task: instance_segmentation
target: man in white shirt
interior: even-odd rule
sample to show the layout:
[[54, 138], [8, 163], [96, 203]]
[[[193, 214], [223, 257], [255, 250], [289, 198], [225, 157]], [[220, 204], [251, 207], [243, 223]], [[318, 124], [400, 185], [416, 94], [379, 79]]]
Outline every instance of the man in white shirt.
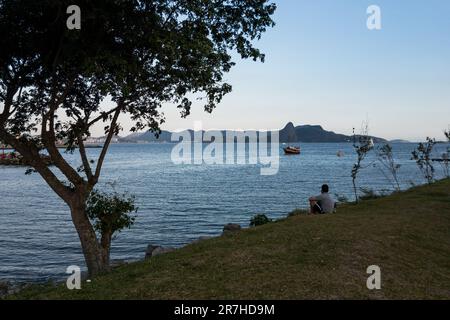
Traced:
[[332, 199], [328, 192], [329, 192], [329, 187], [327, 184], [323, 184], [321, 188], [321, 194], [317, 196], [309, 198], [310, 204], [310, 213], [315, 214], [322, 214], [331, 213], [335, 210], [335, 206], [336, 202]]

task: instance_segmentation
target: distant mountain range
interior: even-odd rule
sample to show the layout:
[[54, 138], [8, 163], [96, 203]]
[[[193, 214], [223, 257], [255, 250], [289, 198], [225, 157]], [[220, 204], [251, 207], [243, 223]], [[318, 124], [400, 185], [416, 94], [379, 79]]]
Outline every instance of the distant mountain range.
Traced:
[[[320, 125], [306, 125], [296, 126], [290, 121], [284, 128], [279, 131], [280, 143], [298, 143], [302, 142], [323, 143], [332, 142], [336, 143], [343, 142], [353, 142], [353, 136], [344, 135], [324, 130]], [[158, 139], [153, 132], [148, 131], [143, 133], [134, 133], [122, 138], [118, 138], [118, 142], [139, 142], [143, 143], [147, 142], [171, 142], [171, 138], [172, 132], [168, 131], [162, 131]], [[372, 137], [375, 143], [388, 142], [385, 139], [377, 137]], [[189, 130], [192, 134], [194, 130]]]
[[[353, 136], [346, 135], [324, 130], [321, 125], [303, 125], [295, 127], [293, 123], [289, 122], [280, 132], [280, 142], [286, 143], [301, 142], [322, 143], [335, 142], [333, 143], [346, 142], [353, 142]], [[372, 137], [375, 143], [388, 142], [385, 139], [377, 137]]]

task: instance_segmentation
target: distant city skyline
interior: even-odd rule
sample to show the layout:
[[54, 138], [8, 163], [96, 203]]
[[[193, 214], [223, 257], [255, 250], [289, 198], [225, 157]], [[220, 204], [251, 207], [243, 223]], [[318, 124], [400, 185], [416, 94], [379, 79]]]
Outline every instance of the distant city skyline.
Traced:
[[[422, 2], [376, 0], [347, 1], [325, 0], [292, 1], [280, 0], [274, 19], [277, 24], [275, 28], [268, 31], [257, 45], [266, 55], [266, 62], [240, 61], [236, 55], [237, 64], [231, 72], [225, 75], [225, 80], [233, 86], [233, 92], [229, 94], [211, 115], [203, 111], [201, 102], [193, 103], [191, 115], [186, 119], [181, 119], [177, 109], [171, 105], [164, 106], [162, 110], [166, 116], [166, 123], [161, 129], [172, 131], [194, 127], [194, 121], [202, 121], [203, 129], [282, 129], [286, 123], [320, 125], [327, 130], [350, 135], [353, 127], [358, 129], [363, 121], [368, 120], [371, 134], [388, 139], [424, 140], [427, 135], [443, 141], [443, 130], [448, 129], [450, 122], [450, 30], [450, 2], [445, 0], [434, 0]], [[381, 7], [382, 29], [369, 31], [365, 25], [368, 17], [366, 10], [371, 4]], [[121, 119], [126, 135], [131, 124], [127, 119]], [[94, 135], [102, 135], [101, 126], [95, 129]]]

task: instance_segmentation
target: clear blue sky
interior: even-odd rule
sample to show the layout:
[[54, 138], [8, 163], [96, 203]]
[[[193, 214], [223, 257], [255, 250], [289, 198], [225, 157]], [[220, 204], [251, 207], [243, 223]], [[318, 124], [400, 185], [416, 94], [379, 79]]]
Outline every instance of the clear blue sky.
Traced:
[[[354, 126], [359, 128], [364, 120], [369, 120], [371, 134], [388, 138], [423, 139], [428, 135], [443, 139], [442, 131], [450, 125], [450, 0], [370, 0], [277, 0], [278, 9], [274, 19], [277, 24], [275, 28], [267, 32], [257, 46], [267, 54], [266, 63], [240, 62], [226, 78], [233, 86], [233, 91], [211, 115], [204, 113], [200, 105], [194, 106], [191, 116], [186, 120], [181, 119], [173, 106], [164, 106], [167, 122], [163, 129], [193, 128], [194, 121], [201, 120], [205, 129], [267, 129], [282, 128], [289, 120], [297, 124], [320, 124], [326, 129], [349, 134]], [[366, 26], [367, 8], [371, 4], [379, 5], [382, 15], [382, 31], [369, 31]]]

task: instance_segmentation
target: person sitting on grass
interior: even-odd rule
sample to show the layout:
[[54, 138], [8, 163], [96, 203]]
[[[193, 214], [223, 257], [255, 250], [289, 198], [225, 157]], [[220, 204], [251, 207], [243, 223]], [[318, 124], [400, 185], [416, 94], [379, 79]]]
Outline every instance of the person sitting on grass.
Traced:
[[329, 187], [327, 184], [323, 184], [321, 188], [321, 194], [317, 196], [309, 198], [310, 206], [310, 213], [313, 214], [321, 214], [332, 213], [335, 209], [336, 203], [331, 197], [328, 192], [329, 192]]

